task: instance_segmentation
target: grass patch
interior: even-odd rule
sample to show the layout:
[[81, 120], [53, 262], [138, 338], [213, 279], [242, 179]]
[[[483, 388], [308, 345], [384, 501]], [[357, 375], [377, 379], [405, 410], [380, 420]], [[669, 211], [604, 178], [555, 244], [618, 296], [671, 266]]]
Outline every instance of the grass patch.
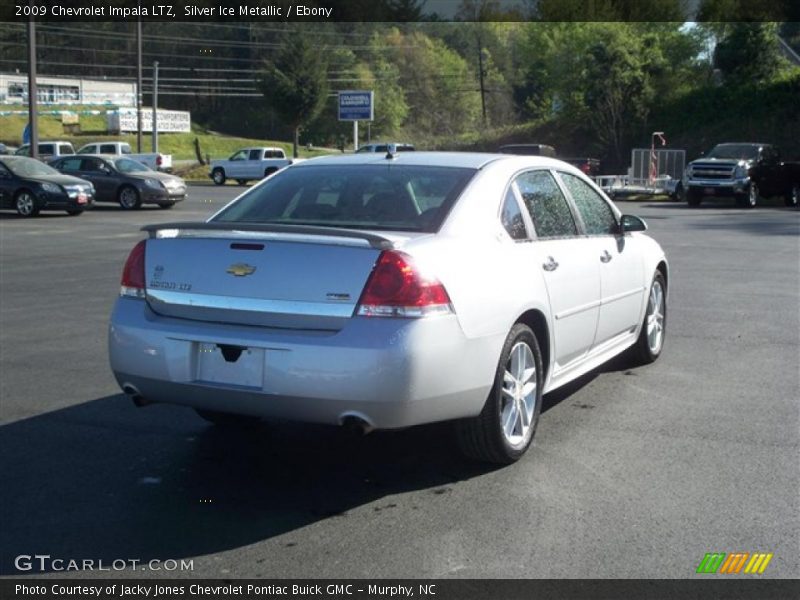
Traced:
[[[194, 140], [198, 140], [203, 158], [208, 155], [213, 159], [227, 158], [237, 150], [249, 146], [270, 146], [283, 148], [290, 157], [292, 145], [288, 142], [232, 137], [209, 133], [203, 127], [193, 126], [193, 131], [188, 133], [159, 133], [159, 151], [164, 154], [171, 154], [174, 160], [196, 160]], [[76, 150], [87, 143], [107, 141], [127, 141], [135, 151], [137, 142], [137, 134], [109, 135], [106, 129], [106, 115], [80, 115], [80, 134], [66, 134], [59, 115], [40, 114], [38, 121], [40, 140], [63, 140], [71, 142]], [[28, 121], [27, 115], [0, 115], [0, 142], [14, 146], [22, 146], [22, 133]], [[309, 150], [300, 147], [300, 156], [306, 158], [340, 152], [333, 149], [317, 148]], [[152, 152], [152, 142], [150, 134], [142, 134], [142, 153]], [[4, 110], [24, 110], [25, 106], [17, 105], [0, 106], [0, 113]], [[79, 112], [83, 109], [97, 110], [97, 107], [60, 107], [66, 110]], [[42, 112], [61, 109], [58, 107], [47, 107]]]

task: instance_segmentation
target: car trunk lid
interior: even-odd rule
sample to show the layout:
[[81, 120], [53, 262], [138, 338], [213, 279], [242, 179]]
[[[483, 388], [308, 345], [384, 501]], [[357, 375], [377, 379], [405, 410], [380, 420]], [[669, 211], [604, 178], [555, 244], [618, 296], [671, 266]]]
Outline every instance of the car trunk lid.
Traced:
[[360, 295], [382, 249], [393, 247], [388, 238], [376, 234], [322, 227], [266, 225], [233, 225], [229, 223], [176, 223], [143, 228], [150, 232], [145, 259], [147, 302], [156, 313], [167, 316], [196, 320], [282, 328], [338, 331], [353, 316]]

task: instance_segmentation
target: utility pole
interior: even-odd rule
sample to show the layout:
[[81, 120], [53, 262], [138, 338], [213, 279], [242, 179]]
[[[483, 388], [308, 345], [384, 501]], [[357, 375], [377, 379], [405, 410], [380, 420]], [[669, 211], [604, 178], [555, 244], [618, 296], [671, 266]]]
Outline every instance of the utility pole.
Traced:
[[159, 64], [158, 61], [154, 61], [153, 66], [153, 91], [152, 124], [152, 152], [157, 153], [158, 151], [158, 126], [157, 122], [158, 110], [158, 68]]
[[137, 20], [137, 32], [136, 36], [137, 46], [137, 88], [136, 92], [137, 122], [137, 153], [142, 153], [142, 29], [141, 16]]
[[28, 24], [28, 102], [29, 122], [30, 144], [30, 156], [33, 158], [38, 158], [38, 125], [37, 116], [38, 92], [36, 80], [37, 76], [36, 41], [36, 31], [33, 17], [30, 17]]
[[482, 45], [481, 38], [479, 35], [478, 40], [479, 75], [480, 89], [483, 123], [487, 125], [487, 118], [485, 98], [484, 66], [483, 64], [484, 56], [484, 51]]

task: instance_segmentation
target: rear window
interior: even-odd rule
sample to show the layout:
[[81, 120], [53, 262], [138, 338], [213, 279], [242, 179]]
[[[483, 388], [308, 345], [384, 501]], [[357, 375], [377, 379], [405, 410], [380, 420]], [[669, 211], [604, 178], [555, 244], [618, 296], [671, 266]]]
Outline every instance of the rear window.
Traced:
[[307, 225], [364, 229], [433, 232], [439, 228], [450, 208], [474, 173], [475, 169], [417, 166], [359, 165], [355, 166], [309, 166], [284, 170], [264, 184], [252, 189], [212, 220], [220, 222]]

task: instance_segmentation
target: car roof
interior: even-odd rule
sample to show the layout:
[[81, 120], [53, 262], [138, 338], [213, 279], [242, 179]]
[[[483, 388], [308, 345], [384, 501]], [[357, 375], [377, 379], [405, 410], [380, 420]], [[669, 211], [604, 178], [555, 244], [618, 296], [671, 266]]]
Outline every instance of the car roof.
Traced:
[[410, 153], [398, 153], [391, 159], [387, 159], [384, 153], [359, 153], [343, 155], [332, 155], [312, 158], [297, 164], [294, 168], [300, 168], [304, 166], [349, 165], [372, 165], [392, 163], [396, 165], [419, 166], [430, 166], [464, 168], [480, 169], [490, 163], [498, 161], [517, 161], [520, 165], [537, 166], [560, 166], [559, 161], [547, 157], [537, 156], [522, 156], [506, 154], [459, 152], [432, 152], [423, 151]]

